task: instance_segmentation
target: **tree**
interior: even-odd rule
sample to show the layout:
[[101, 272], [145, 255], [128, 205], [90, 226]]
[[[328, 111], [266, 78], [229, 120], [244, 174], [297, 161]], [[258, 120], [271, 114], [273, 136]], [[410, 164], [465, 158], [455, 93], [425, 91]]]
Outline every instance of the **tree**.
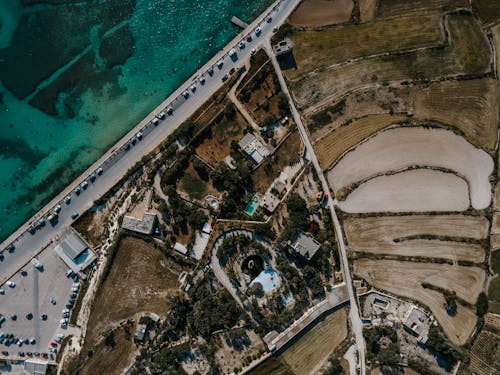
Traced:
[[112, 331], [110, 331], [105, 337], [105, 346], [112, 348], [114, 348], [116, 344], [114, 336], [114, 332]]
[[447, 291], [447, 290], [443, 292], [443, 295], [445, 299], [445, 306], [447, 313], [451, 316], [455, 316], [457, 312], [457, 305], [456, 300], [457, 296], [455, 291]]
[[281, 91], [278, 95], [278, 106], [280, 113], [281, 116], [285, 116], [289, 114], [289, 107], [287, 95], [282, 92]]
[[488, 299], [485, 293], [481, 292], [478, 297], [478, 299], [476, 305], [476, 314], [480, 317], [484, 316], [487, 313], [488, 309]]
[[233, 103], [227, 103], [224, 109], [224, 114], [227, 120], [232, 120], [234, 119], [236, 115], [236, 111], [235, 107]]

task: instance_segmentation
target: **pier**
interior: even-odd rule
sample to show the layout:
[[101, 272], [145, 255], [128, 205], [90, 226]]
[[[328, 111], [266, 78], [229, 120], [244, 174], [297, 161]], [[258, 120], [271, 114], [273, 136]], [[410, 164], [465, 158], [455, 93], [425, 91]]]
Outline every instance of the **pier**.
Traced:
[[231, 22], [235, 25], [242, 29], [246, 29], [249, 25], [237, 17], [235, 16], [234, 15], [231, 19]]

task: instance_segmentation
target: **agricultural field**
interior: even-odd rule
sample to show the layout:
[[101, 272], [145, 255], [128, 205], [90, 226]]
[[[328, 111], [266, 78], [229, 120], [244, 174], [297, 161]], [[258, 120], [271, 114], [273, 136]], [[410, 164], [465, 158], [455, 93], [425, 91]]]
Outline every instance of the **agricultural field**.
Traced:
[[412, 215], [408, 216], [350, 217], [344, 219], [343, 226], [349, 246], [349, 250], [369, 253], [408, 256], [415, 256], [483, 262], [485, 254], [484, 250], [478, 243], [471, 243], [473, 239], [477, 241], [487, 237], [489, 221], [483, 216], [449, 215]]
[[[369, 139], [344, 155], [330, 171], [328, 175], [329, 182], [336, 194], [342, 197], [344, 192], [348, 192], [352, 185], [376, 176], [393, 171], [397, 171], [416, 166], [423, 166], [432, 167], [454, 172], [466, 179], [469, 185], [471, 203], [474, 208], [479, 209], [487, 208], [491, 200], [491, 186], [488, 179], [493, 170], [493, 162], [490, 156], [485, 152], [476, 148], [461, 137], [448, 130], [417, 127], [405, 127], [386, 130]], [[365, 162], [370, 159], [370, 163]]]
[[[497, 25], [491, 29], [496, 52], [496, 62], [500, 61], [500, 24], [498, 25]], [[497, 63], [496, 67], [497, 71], [497, 75], [500, 75], [500, 65]]]
[[294, 12], [289, 16], [288, 21], [291, 25], [298, 27], [303, 27], [307, 28], [314, 27], [320, 27], [335, 24], [348, 22], [350, 20], [354, 4], [353, 0], [303, 0]]
[[320, 368], [325, 365], [328, 358], [342, 342], [347, 336], [347, 316], [346, 309], [343, 308], [324, 317], [311, 328], [282, 353], [277, 356], [270, 357], [270, 358], [250, 372], [251, 375], [268, 375], [266, 374], [297, 375], [319, 373]]
[[414, 15], [419, 15], [439, 10], [440, 11], [451, 11], [460, 8], [469, 8], [469, 0], [414, 0], [410, 1], [398, 0], [378, 0], [377, 3], [376, 18], [388, 18], [411, 14]]
[[498, 334], [482, 329], [478, 336], [475, 340], [470, 352], [470, 362], [469, 367], [475, 374], [482, 375], [487, 375], [497, 373], [500, 371], [500, 364], [498, 363], [500, 356], [500, 337]]
[[[320, 106], [334, 98], [339, 97], [353, 90], [368, 87], [378, 82], [390, 82], [412, 80], [435, 79], [441, 77], [458, 74], [482, 74], [488, 71], [490, 67], [490, 46], [480, 27], [479, 23], [474, 17], [466, 15], [448, 15], [445, 19], [449, 35], [449, 43], [442, 48], [433, 48], [393, 55], [368, 58], [315, 71], [298, 77], [292, 77], [290, 71], [285, 72], [295, 100], [298, 107], [302, 109], [313, 106]], [[296, 47], [293, 53], [300, 53]]]
[[496, 0], [472, 0], [472, 6], [473, 10], [477, 13], [483, 22], [487, 24], [493, 24], [500, 19], [500, 3]]
[[352, 148], [379, 131], [396, 124], [400, 121], [406, 120], [406, 116], [398, 115], [381, 114], [379, 115], [371, 115], [355, 120], [332, 131], [315, 143], [314, 147], [320, 164], [323, 169], [328, 169], [343, 155]]
[[440, 45], [444, 42], [444, 36], [440, 27], [441, 19], [438, 13], [417, 18], [413, 17], [393, 19], [329, 29], [320, 31], [306, 31], [294, 33], [291, 38], [294, 45], [294, 55], [298, 69], [286, 72], [288, 78], [293, 79], [309, 73], [317, 69], [326, 67], [352, 59], [388, 52], [401, 51]]
[[499, 90], [497, 81], [489, 78], [474, 80], [447, 81], [430, 84], [426, 89], [417, 86], [412, 88], [415, 116], [423, 119], [438, 121], [458, 128], [472, 144], [489, 152], [495, 152], [498, 126], [499, 100]]
[[413, 169], [374, 177], [360, 184], [348, 193], [341, 192], [338, 197], [339, 201], [338, 206], [341, 210], [350, 213], [395, 212], [418, 212], [441, 211], [465, 211], [469, 206], [469, 194], [467, 182], [463, 179], [452, 173], [429, 169]]
[[169, 309], [168, 299], [176, 293], [179, 286], [178, 277], [182, 271], [181, 267], [165, 256], [161, 251], [150, 244], [134, 237], [125, 237], [121, 240], [108, 275], [98, 290], [89, 320], [85, 346], [90, 347], [98, 341], [99, 335], [122, 320], [133, 319], [136, 314], [142, 312], [155, 312], [161, 316], [167, 313]]
[[423, 287], [421, 283], [427, 283], [440, 288], [456, 292], [458, 297], [463, 299], [469, 303], [474, 304], [483, 286], [485, 275], [484, 270], [475, 267], [453, 266], [446, 264], [407, 262], [383, 259], [379, 260], [362, 259], [354, 261], [354, 273], [362, 278], [375, 287], [397, 295], [416, 300], [429, 308], [440, 324], [448, 337], [455, 345], [464, 345], [474, 329], [476, 322], [476, 316], [473, 310], [458, 303], [456, 315], [451, 316], [446, 312], [443, 294], [435, 290]]
[[240, 113], [236, 110], [234, 118], [229, 119], [224, 116], [220, 115], [216, 117], [210, 127], [205, 130], [203, 134], [203, 138], [199, 145], [198, 144], [194, 152], [207, 163], [214, 167], [228, 155], [230, 154], [232, 141], [238, 141], [243, 137], [243, 133], [248, 124]]

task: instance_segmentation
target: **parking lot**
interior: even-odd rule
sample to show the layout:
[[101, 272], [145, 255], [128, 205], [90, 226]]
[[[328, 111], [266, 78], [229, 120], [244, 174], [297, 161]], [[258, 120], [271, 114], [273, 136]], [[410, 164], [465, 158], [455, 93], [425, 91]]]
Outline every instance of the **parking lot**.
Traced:
[[[72, 285], [74, 281], [66, 276], [68, 268], [50, 246], [37, 257], [44, 269], [38, 270], [32, 263], [28, 263], [22, 270], [14, 275], [9, 281], [15, 283], [14, 287], [4, 284], [0, 287], [5, 294], [0, 294], [0, 312], [6, 320], [0, 325], [0, 358], [15, 358], [20, 357], [19, 352], [25, 352], [24, 358], [29, 358], [28, 353], [33, 353], [33, 357], [44, 357], [44, 353], [50, 354], [49, 347], [56, 334], [66, 332], [59, 326], [62, 318], [62, 310], [65, 309], [72, 292]], [[12, 342], [16, 338], [23, 341], [22, 345]], [[9, 345], [8, 335], [14, 335]], [[1, 352], [8, 352], [7, 356]], [[31, 342], [26, 343], [25, 339]]]

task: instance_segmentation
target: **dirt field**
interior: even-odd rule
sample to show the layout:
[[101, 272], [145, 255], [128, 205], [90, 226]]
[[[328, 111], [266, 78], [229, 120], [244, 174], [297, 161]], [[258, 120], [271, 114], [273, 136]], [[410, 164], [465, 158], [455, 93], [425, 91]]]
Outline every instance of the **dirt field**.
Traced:
[[377, 18], [387, 18], [397, 16], [406, 16], [410, 14], [423, 14], [430, 11], [443, 10], [447, 10], [449, 11], [461, 7], [469, 7], [469, 3], [468, 0], [414, 0], [410, 1], [394, 0], [379, 0], [376, 15]]
[[491, 234], [497, 235], [500, 234], [500, 214], [499, 212], [495, 212], [493, 215], [492, 225], [491, 230]]
[[353, 0], [303, 0], [294, 12], [288, 17], [288, 22], [294, 26], [301, 27], [318, 27], [340, 23], [344, 23], [350, 20], [351, 15], [354, 5]]
[[379, 131], [405, 119], [407, 116], [383, 114], [381, 115], [371, 115], [355, 120], [349, 124], [340, 127], [331, 132], [326, 136], [320, 139], [314, 146], [316, 152], [318, 156], [319, 162], [323, 169], [328, 169], [346, 152], [363, 141]]
[[206, 195], [211, 194], [216, 196], [220, 194], [216, 190], [212, 185], [211, 180], [205, 181], [201, 179], [199, 175], [194, 168], [191, 162], [190, 162], [183, 175], [179, 180], [177, 184], [178, 191], [181, 193], [185, 193], [189, 199], [201, 202]]
[[[419, 375], [419, 373], [412, 369], [407, 367], [403, 367], [401, 368], [402, 372], [398, 372], [398, 374], [407, 375]], [[386, 375], [386, 373], [384, 373], [377, 367], [378, 368], [374, 368], [371, 372], [371, 375]]]
[[478, 14], [481, 19], [487, 24], [493, 24], [500, 20], [500, 3], [496, 0], [473, 0], [472, 3], [473, 8]]
[[[493, 170], [493, 162], [490, 156], [485, 152], [476, 148], [461, 137], [448, 130], [440, 129], [430, 129], [419, 127], [405, 127], [386, 130], [379, 133], [343, 156], [328, 174], [329, 181], [336, 193], [356, 183], [377, 175], [391, 171], [397, 171], [414, 166], [425, 166], [441, 168], [455, 172], [466, 179], [469, 184], [471, 205], [477, 209], [485, 209], [491, 201], [491, 186], [488, 179]], [[370, 163], [365, 162], [370, 159]]]
[[235, 120], [230, 122], [223, 120], [215, 122], [208, 131], [208, 135], [199, 146], [195, 149], [195, 153], [212, 166], [214, 167], [217, 163], [223, 160], [226, 156], [230, 154], [231, 146], [231, 142], [234, 140], [239, 141], [243, 135], [243, 131], [248, 125], [242, 115], [237, 110]]
[[155, 248], [150, 244], [132, 237], [126, 237], [122, 240], [109, 275], [103, 285], [99, 288], [89, 320], [85, 346], [92, 346], [96, 341], [101, 333], [120, 321], [131, 318], [138, 312], [155, 312], [161, 316], [167, 313], [169, 308], [168, 298], [177, 292], [179, 275], [182, 270], [181, 267], [168, 258], [159, 250]]
[[484, 251], [480, 245], [456, 241], [462, 239], [484, 239], [488, 234], [489, 221], [483, 216], [449, 215], [413, 215], [409, 216], [394, 216], [358, 218], [350, 217], [344, 220], [343, 225], [350, 250], [383, 254], [410, 256], [420, 256], [482, 262], [485, 255]]
[[347, 336], [347, 316], [346, 309], [343, 308], [327, 316], [319, 322], [282, 354], [282, 357], [295, 374], [302, 374], [317, 373], [319, 369], [324, 365], [329, 356]]
[[215, 354], [216, 359], [223, 372], [221, 373], [231, 373], [233, 369], [241, 366], [242, 359], [248, 356], [251, 356], [258, 353], [259, 349], [264, 349], [265, 345], [260, 337], [253, 331], [247, 330], [246, 333], [249, 340], [249, 346], [243, 346], [241, 351], [236, 350], [228, 345], [224, 335], [219, 336], [218, 345], [219, 349]]
[[[349, 63], [337, 65], [309, 73], [296, 78], [296, 72], [291, 70], [285, 72], [290, 84], [296, 104], [301, 108], [306, 108], [315, 105], [321, 105], [343, 95], [355, 89], [365, 88], [379, 82], [432, 79], [459, 73], [472, 74], [479, 74], [488, 71], [490, 67], [490, 47], [480, 28], [478, 21], [473, 17], [461, 15], [451, 15], [446, 17], [446, 23], [449, 32], [450, 44], [442, 49], [427, 49], [396, 55], [374, 57]], [[301, 53], [298, 48], [294, 48], [295, 53]]]
[[[287, 76], [291, 79], [302, 76], [319, 68], [346, 61], [352, 59], [384, 52], [399, 51], [425, 47], [435, 46], [443, 43], [444, 37], [440, 28], [440, 14], [429, 15], [429, 16], [401, 18], [348, 26], [319, 31], [307, 31], [294, 33], [291, 38], [294, 45], [294, 55], [298, 69], [287, 71]], [[404, 34], [404, 38], [400, 37]]]
[[377, 6], [377, 0], [359, 0], [360, 16], [361, 22], [367, 22], [373, 20]]
[[268, 162], [263, 163], [253, 172], [251, 177], [255, 190], [264, 194], [269, 187], [269, 186], [285, 167], [299, 162], [302, 150], [302, 143], [299, 132], [295, 131], [287, 138], [275, 152]]
[[138, 351], [133, 342], [133, 336], [135, 332], [135, 325], [127, 334], [123, 328], [121, 328], [115, 331], [114, 336], [115, 344], [114, 348], [106, 347], [102, 341], [94, 350], [92, 357], [85, 361], [79, 373], [82, 375], [107, 374], [112, 375], [117, 375], [122, 374], [124, 369], [128, 368], [132, 363], [134, 361]]
[[[338, 205], [341, 210], [351, 213], [389, 212], [418, 212], [441, 211], [465, 211], [469, 206], [469, 193], [466, 181], [452, 173], [447, 173], [429, 169], [414, 169], [393, 174], [374, 177], [358, 186], [343, 200], [339, 201]], [[345, 198], [339, 194], [338, 199]]]
[[457, 127], [471, 143], [490, 152], [494, 152], [497, 138], [499, 105], [500, 101], [499, 96], [498, 81], [487, 78], [486, 79], [459, 81], [449, 81], [434, 83], [426, 88], [413, 87], [413, 94], [415, 115], [423, 119], [433, 119]]
[[500, 336], [492, 332], [487, 331], [483, 329], [475, 340], [470, 352], [470, 363], [469, 367], [475, 374], [482, 375], [488, 375], [498, 373], [498, 360], [500, 357]]
[[490, 245], [492, 250], [500, 249], [500, 235], [491, 235], [490, 238]]
[[423, 288], [421, 284], [426, 282], [444, 289], [455, 290], [458, 296], [471, 303], [475, 303], [478, 295], [482, 288], [484, 280], [484, 270], [472, 267], [452, 266], [445, 264], [402, 262], [389, 260], [373, 260], [363, 259], [354, 261], [354, 273], [362, 277], [377, 288], [418, 301], [427, 306], [434, 315], [451, 341], [457, 345], [463, 345], [467, 340], [475, 327], [476, 319], [475, 312], [457, 303], [457, 315], [449, 316], [444, 307], [444, 298], [440, 292]]

